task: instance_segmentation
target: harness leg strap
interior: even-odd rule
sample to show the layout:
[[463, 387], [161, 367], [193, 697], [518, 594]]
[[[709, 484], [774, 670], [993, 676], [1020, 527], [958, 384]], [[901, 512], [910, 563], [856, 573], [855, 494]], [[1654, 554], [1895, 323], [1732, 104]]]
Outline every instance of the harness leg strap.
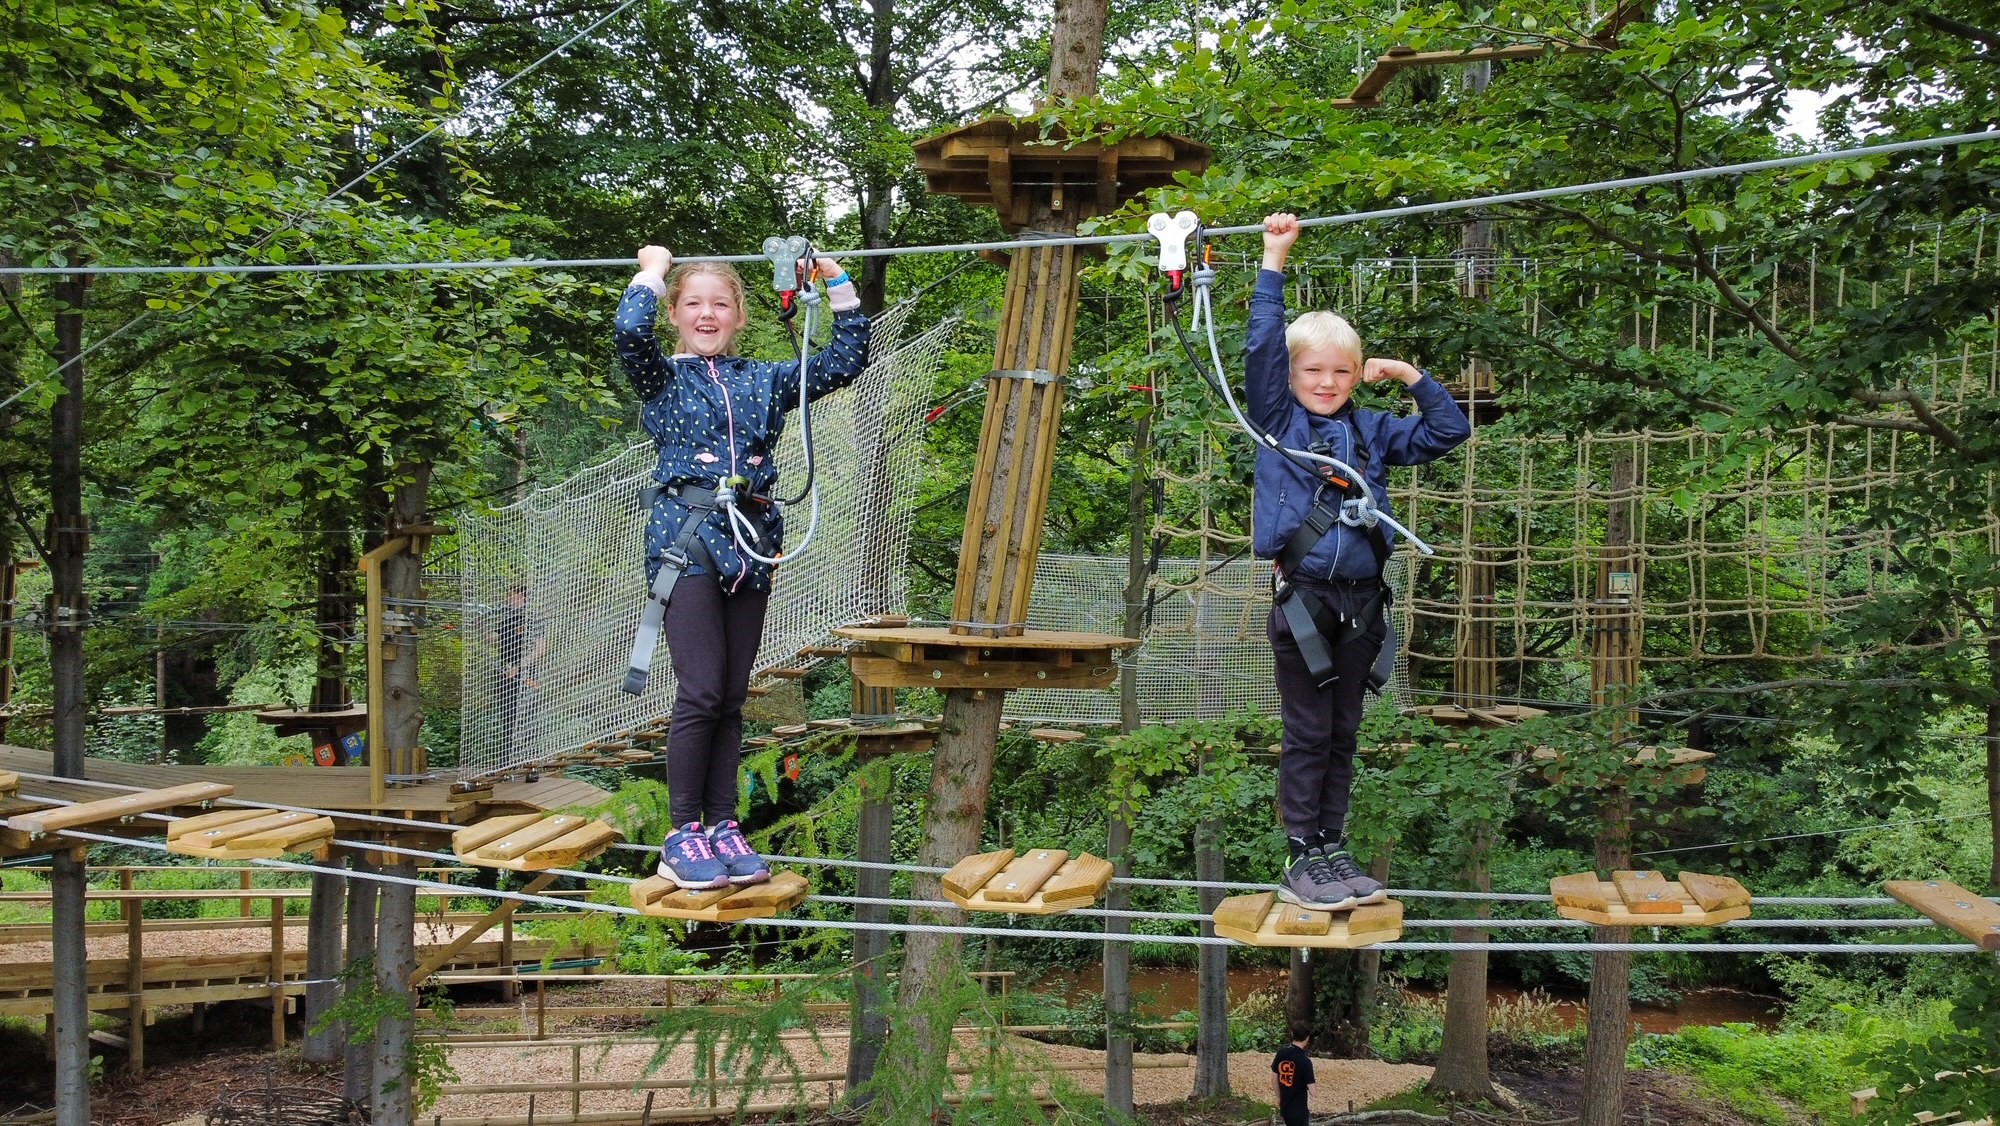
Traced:
[[1288, 627], [1306, 665], [1317, 686], [1323, 688], [1335, 679], [1331, 654], [1306, 601], [1310, 596], [1294, 587], [1281, 602], [1280, 607]]
[[675, 585], [684, 573], [690, 562], [683, 554], [677, 564], [671, 559], [664, 559], [648, 592], [622, 688], [625, 693], [633, 695], [643, 694], [664, 622], [665, 613]]

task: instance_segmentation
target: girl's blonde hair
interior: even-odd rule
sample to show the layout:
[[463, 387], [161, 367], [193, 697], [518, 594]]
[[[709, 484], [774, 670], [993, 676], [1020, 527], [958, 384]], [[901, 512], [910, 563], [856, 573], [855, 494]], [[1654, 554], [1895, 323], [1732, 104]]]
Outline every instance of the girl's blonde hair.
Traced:
[[1349, 358], [1358, 370], [1363, 361], [1363, 345], [1358, 333], [1347, 320], [1336, 314], [1324, 311], [1311, 311], [1300, 315], [1287, 327], [1286, 338], [1289, 352], [1293, 358], [1306, 348], [1331, 348]]
[[[677, 306], [678, 300], [688, 279], [698, 275], [709, 275], [721, 279], [728, 288], [739, 312], [742, 322], [746, 324], [749, 310], [744, 282], [733, 266], [727, 263], [702, 262], [674, 266], [667, 276], [664, 302], [669, 310]], [[677, 334], [675, 347], [677, 351], [687, 351], [686, 340]]]

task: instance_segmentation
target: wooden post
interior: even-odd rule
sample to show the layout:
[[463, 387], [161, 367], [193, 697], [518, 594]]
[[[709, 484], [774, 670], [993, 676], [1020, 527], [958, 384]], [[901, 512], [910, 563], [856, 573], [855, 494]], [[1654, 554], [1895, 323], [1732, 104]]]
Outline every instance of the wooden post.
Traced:
[[271, 1032], [273, 1048], [282, 1048], [286, 1040], [286, 1000], [284, 983], [285, 929], [284, 900], [273, 896], [270, 901], [270, 972], [272, 1009]]
[[[889, 951], [891, 935], [887, 931], [861, 930], [853, 932], [853, 998], [850, 1022], [850, 1041], [846, 1077], [846, 1094], [851, 1106], [864, 1106], [873, 1099], [863, 1089], [873, 1077], [889, 1028], [885, 971], [882, 963]], [[893, 826], [893, 793], [885, 789], [871, 789], [865, 777], [857, 833], [857, 860], [881, 864], [890, 863]], [[853, 679], [851, 708], [854, 717], [894, 715], [896, 707], [895, 689], [868, 687], [858, 677]], [[857, 869], [856, 892], [862, 898], [888, 898], [891, 891], [890, 872], [877, 869]], [[856, 922], [886, 923], [890, 916], [888, 907], [863, 905], [855, 907]]]
[[4, 533], [0, 533], [0, 743], [6, 740], [15, 679], [14, 660], [15, 644], [13, 623], [16, 616], [18, 596], [18, 566], [13, 556], [11, 539]]
[[[127, 968], [125, 985], [128, 995], [127, 1018], [128, 1073], [135, 1079], [142, 1078], [144, 1070], [144, 1041], [145, 1031], [143, 921], [142, 903], [135, 898], [127, 898], [120, 904], [127, 931]], [[134, 884], [133, 874], [129, 868], [119, 872], [121, 890], [132, 891]]]
[[[409, 981], [414, 965], [415, 888], [405, 883], [384, 883], [379, 892], [380, 906], [376, 943], [376, 987], [382, 995], [399, 998], [405, 1003], [404, 1016], [383, 1019], [377, 1027], [373, 1050], [374, 1089], [370, 1093], [370, 1122], [375, 1126], [413, 1126], [414, 1103], [409, 1073], [413, 1026]], [[415, 863], [404, 857], [383, 865], [384, 874], [414, 880]]]
[[582, 1045], [579, 1043], [572, 1046], [571, 1059], [572, 1084], [571, 1095], [571, 1106], [572, 1120], [579, 1119], [581, 1112], [581, 1073]]
[[[547, 1038], [546, 1029], [547, 1003], [547, 982], [545, 976], [536, 978], [536, 1010], [534, 1039], [543, 1040]], [[668, 989], [669, 1006], [671, 1003], [671, 983]]]
[[[1198, 947], [1198, 1022], [1193, 1099], [1202, 1100], [1230, 1094], [1227, 969], [1227, 946], [1210, 944]], [[1219, 883], [1226, 878], [1221, 842], [1224, 825], [1218, 818], [1199, 822], [1195, 831], [1194, 852], [1196, 881]], [[1215, 937], [1212, 916], [1224, 897], [1219, 888], [1203, 887], [1197, 890], [1199, 910], [1206, 917], [1199, 928], [1202, 937]], [[1203, 774], [1210, 768], [1205, 754], [1201, 767]]]
[[[252, 890], [252, 870], [245, 868], [238, 871], [239, 890], [246, 892]], [[241, 918], [251, 918], [253, 911], [253, 898], [246, 895], [239, 899], [239, 914]]]
[[340, 1032], [333, 1028], [318, 1028], [322, 1018], [338, 999], [336, 978], [343, 964], [342, 933], [345, 894], [344, 879], [333, 872], [314, 872], [307, 928], [307, 979], [302, 1008], [304, 1031], [302, 1055], [309, 1062], [330, 1064], [341, 1058]]

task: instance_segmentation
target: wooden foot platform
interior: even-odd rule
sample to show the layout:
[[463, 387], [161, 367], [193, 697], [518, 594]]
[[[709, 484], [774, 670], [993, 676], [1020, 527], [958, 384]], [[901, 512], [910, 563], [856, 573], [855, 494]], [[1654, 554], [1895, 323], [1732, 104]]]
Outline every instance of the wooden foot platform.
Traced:
[[471, 865], [520, 871], [537, 871], [570, 867], [601, 854], [619, 839], [619, 833], [607, 824], [574, 816], [533, 813], [490, 818], [458, 830], [453, 836], [453, 852], [461, 861]]
[[167, 828], [167, 846], [170, 853], [219, 860], [274, 859], [286, 853], [312, 852], [331, 841], [337, 829], [331, 818], [304, 812], [247, 808], [224, 810], [174, 821]]
[[19, 788], [19, 777], [17, 773], [10, 771], [0, 771], [0, 796], [11, 796], [17, 793]]
[[1563, 917], [1608, 926], [1709, 926], [1751, 916], [1750, 893], [1735, 879], [1684, 872], [1676, 882], [1655, 871], [1615, 871], [1610, 881], [1600, 880], [1594, 872], [1557, 877], [1549, 882], [1556, 911]]
[[652, 876], [631, 886], [630, 899], [632, 907], [645, 915], [702, 922], [725, 923], [772, 916], [790, 910], [804, 900], [809, 890], [808, 880], [795, 872], [781, 871], [764, 883], [716, 889], [698, 890], [681, 889], [662, 877]]
[[6, 821], [4, 843], [13, 847], [27, 847], [44, 836], [65, 830], [117, 825], [139, 815], [200, 806], [234, 794], [234, 786], [218, 783], [192, 783], [159, 789], [145, 790], [116, 797], [61, 806], [13, 816]]
[[[1627, 765], [1636, 768], [1652, 768], [1663, 759], [1673, 774], [1673, 781], [1683, 785], [1697, 785], [1705, 780], [1707, 768], [1705, 764], [1716, 757], [1715, 753], [1687, 748], [1662, 748], [1649, 746], [1640, 748], [1625, 760]], [[1534, 761], [1542, 765], [1551, 782], [1560, 782], [1561, 774], [1557, 768], [1561, 760], [1561, 752], [1549, 747], [1540, 747], [1533, 752]]]
[[854, 626], [836, 628], [835, 634], [861, 642], [864, 651], [849, 657], [854, 676], [870, 687], [988, 688], [1009, 689], [1050, 688], [1102, 688], [1114, 683], [1117, 675], [1117, 653], [1140, 645], [1136, 639], [1080, 632], [1031, 630], [1015, 636], [983, 637], [956, 634], [942, 627], [877, 628]]
[[1216, 934], [1243, 944], [1260, 947], [1349, 949], [1394, 941], [1402, 936], [1403, 904], [1395, 900], [1334, 912], [1303, 908], [1283, 901], [1274, 890], [1225, 898], [1212, 916]]
[[1016, 914], [1051, 915], [1089, 906], [1101, 896], [1114, 873], [1111, 862], [1084, 852], [1074, 857], [1061, 849], [1039, 849], [1021, 853], [1008, 849], [966, 857], [942, 877], [944, 895], [965, 910]]
[[1545, 717], [1550, 713], [1543, 709], [1517, 704], [1497, 704], [1491, 707], [1481, 708], [1447, 704], [1411, 706], [1403, 709], [1403, 715], [1427, 718], [1437, 725], [1451, 727], [1504, 727], [1515, 726], [1528, 719]]
[[1888, 881], [1883, 887], [1887, 894], [1977, 944], [1983, 950], [2000, 952], [2000, 905], [1949, 881], [1933, 880], [1929, 881]]

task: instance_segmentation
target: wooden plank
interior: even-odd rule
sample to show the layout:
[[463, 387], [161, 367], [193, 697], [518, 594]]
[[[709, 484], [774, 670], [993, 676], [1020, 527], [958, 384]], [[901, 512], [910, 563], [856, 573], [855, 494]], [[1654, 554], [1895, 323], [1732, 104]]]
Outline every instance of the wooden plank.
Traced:
[[631, 886], [630, 896], [632, 907], [644, 911], [657, 906], [681, 910], [692, 910], [708, 907], [728, 897], [734, 889], [726, 887], [722, 888], [693, 890], [680, 888], [665, 878], [654, 875]]
[[2000, 906], [1949, 881], [1933, 880], [1929, 881], [1889, 881], [1883, 886], [1887, 894], [1977, 944], [1983, 950], [2000, 952]]
[[590, 821], [577, 828], [529, 851], [522, 859], [525, 863], [541, 867], [569, 867], [600, 854], [620, 838], [617, 830], [602, 822]]
[[972, 669], [947, 661], [909, 664], [871, 657], [856, 657], [850, 662], [856, 676], [872, 687], [911, 687], [987, 689], [1086, 688], [1107, 686], [1116, 680], [1116, 663], [1078, 664], [1069, 668], [1023, 661], [994, 661]]
[[1053, 906], [1077, 906], [1091, 902], [1103, 894], [1114, 872], [1111, 861], [1086, 853], [1073, 858], [1058, 873], [1042, 886], [1041, 893], [1044, 902]]
[[1278, 898], [1273, 890], [1225, 898], [1213, 914], [1214, 925], [1219, 928], [1226, 927], [1247, 932], [1256, 932]]
[[1324, 936], [1330, 931], [1333, 920], [1332, 912], [1312, 910], [1285, 903], [1276, 913], [1272, 928], [1276, 934], [1290, 936]]
[[1032, 738], [1041, 741], [1055, 743], [1069, 743], [1079, 741], [1087, 737], [1084, 733], [1069, 729], [1041, 727], [1030, 729], [1027, 734]]
[[954, 634], [942, 627], [907, 627], [878, 629], [843, 625], [833, 631], [839, 635], [869, 642], [904, 642], [913, 644], [982, 649], [1051, 649], [1062, 648], [1082, 650], [1117, 649], [1137, 647], [1139, 640], [1120, 636], [1085, 632], [1031, 629], [1020, 635], [996, 637], [973, 637]]
[[1596, 911], [1606, 910], [1608, 906], [1602, 883], [1593, 872], [1554, 877], [1550, 882], [1551, 897], [1557, 905]]
[[11, 795], [16, 793], [19, 788], [19, 777], [17, 773], [12, 771], [0, 770], [0, 794]]
[[1612, 882], [1628, 912], [1637, 915], [1680, 915], [1687, 900], [1685, 894], [1679, 885], [1666, 879], [1663, 874], [1653, 871], [1620, 870], [1613, 873]]
[[516, 861], [536, 847], [549, 843], [588, 824], [585, 819], [573, 816], [558, 815], [544, 818], [534, 824], [526, 826], [474, 851], [471, 855], [473, 859], [506, 862]]
[[[502, 902], [449, 943], [432, 951], [410, 975], [407, 983], [414, 988], [501, 922], [509, 918], [524, 904], [518, 900], [508, 900]], [[552, 874], [545, 874], [535, 878], [521, 889], [523, 894], [533, 894], [544, 890], [556, 877]]]
[[303, 851], [302, 847], [311, 842], [332, 837], [335, 832], [334, 822], [329, 818], [307, 814], [297, 814], [298, 820], [229, 839], [225, 847], [231, 851], [276, 849], [281, 853]]
[[1069, 860], [1067, 850], [1053, 849], [1037, 849], [1017, 856], [999, 873], [987, 882], [984, 891], [987, 899], [995, 902], [1014, 903], [1026, 902]]
[[268, 809], [252, 808], [231, 808], [180, 819], [166, 826], [166, 839], [171, 842], [186, 835], [205, 832], [217, 828], [263, 818], [274, 812]]
[[200, 782], [135, 793], [12, 817], [7, 824], [10, 829], [35, 836], [108, 822], [113, 822], [141, 814], [197, 804], [230, 796], [235, 792], [233, 786], [216, 783]]
[[1737, 880], [1724, 876], [1715, 876], [1683, 871], [1678, 879], [1689, 896], [1705, 911], [1714, 911], [1729, 908], [1750, 906], [1751, 898], [1749, 891]]
[[987, 884], [991, 878], [1006, 868], [1016, 855], [1012, 848], [965, 857], [942, 877], [942, 885], [947, 891], [969, 899]]
[[543, 816], [539, 813], [530, 813], [487, 818], [469, 825], [453, 834], [453, 851], [461, 855], [473, 852], [517, 830], [536, 823]]

